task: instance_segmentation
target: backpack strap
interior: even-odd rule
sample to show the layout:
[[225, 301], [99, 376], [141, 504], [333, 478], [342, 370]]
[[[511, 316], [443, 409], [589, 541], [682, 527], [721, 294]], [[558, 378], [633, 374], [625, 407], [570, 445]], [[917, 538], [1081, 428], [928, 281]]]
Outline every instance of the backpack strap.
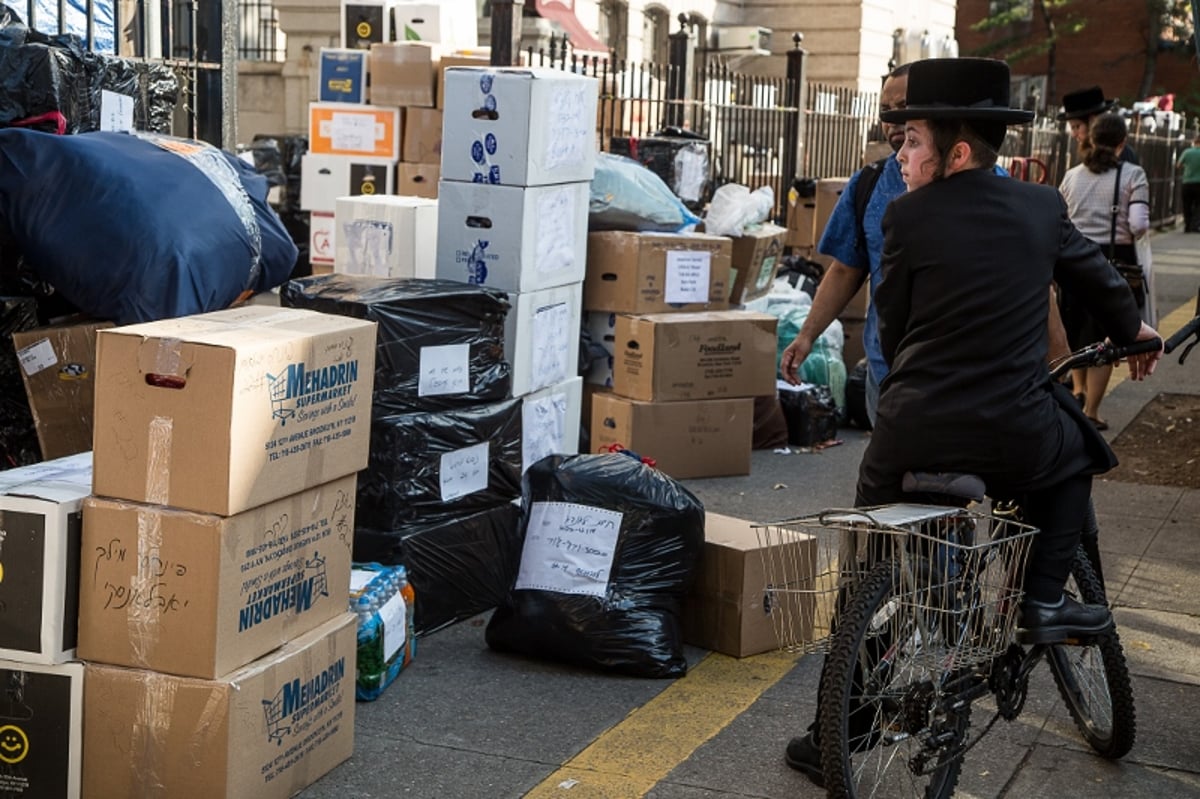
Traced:
[[866, 165], [861, 171], [854, 193], [854, 206], [856, 218], [856, 229], [857, 233], [856, 246], [866, 255], [867, 249], [864, 223], [867, 206], [884, 169], [889, 156]]

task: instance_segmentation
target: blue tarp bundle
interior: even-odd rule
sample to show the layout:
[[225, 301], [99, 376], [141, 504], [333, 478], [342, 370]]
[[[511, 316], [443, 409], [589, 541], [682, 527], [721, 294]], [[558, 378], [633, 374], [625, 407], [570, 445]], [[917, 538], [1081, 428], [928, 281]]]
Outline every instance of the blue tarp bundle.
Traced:
[[268, 181], [235, 156], [203, 143], [157, 135], [97, 132], [65, 137], [11, 127], [0, 131], [0, 227], [7, 227], [31, 267], [83, 313], [122, 324], [180, 316], [228, 307], [244, 291], [264, 291], [286, 282], [296, 261], [297, 249], [267, 200]]

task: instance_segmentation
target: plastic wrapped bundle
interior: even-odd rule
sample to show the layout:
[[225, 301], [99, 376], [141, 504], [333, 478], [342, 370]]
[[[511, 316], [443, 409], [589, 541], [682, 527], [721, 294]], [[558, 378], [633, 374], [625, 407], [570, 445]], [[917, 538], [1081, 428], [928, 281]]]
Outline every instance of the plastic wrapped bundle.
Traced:
[[93, 118], [99, 119], [102, 71], [97, 69], [92, 57], [78, 46], [66, 47], [27, 40], [14, 47], [0, 40], [0, 127], [18, 124], [52, 133], [77, 133], [93, 129]]
[[515, 586], [490, 619], [485, 636], [491, 648], [642, 677], [677, 677], [685, 674], [680, 609], [694, 575], [704, 542], [704, 510], [700, 501], [678, 482], [627, 454], [548, 456], [527, 470], [522, 487], [523, 548]]
[[25, 390], [12, 337], [12, 333], [32, 329], [37, 326], [37, 303], [31, 297], [0, 297], [0, 470], [35, 463], [41, 461], [39, 444], [34, 421]]
[[828, 386], [803, 383], [797, 387], [780, 382], [779, 397], [788, 432], [788, 443], [794, 446], [813, 446], [835, 438], [837, 431], [838, 410]]
[[150, 134], [89, 133], [77, 136], [55, 136], [19, 129], [1, 129], [0, 134], [0, 226], [6, 226], [31, 266], [83, 313], [120, 324], [171, 318], [226, 308], [244, 293], [267, 290], [287, 280], [296, 261], [297, 249], [266, 200], [266, 181], [233, 155], [199, 142]]
[[282, 305], [373, 320], [378, 324], [373, 412], [378, 417], [411, 412], [461, 408], [506, 399], [511, 390], [511, 373], [503, 351], [504, 322], [509, 306], [506, 293], [456, 281], [382, 278], [335, 274], [289, 281], [280, 291]]
[[418, 635], [426, 635], [496, 607], [503, 600], [516, 577], [521, 552], [520, 509], [515, 502], [507, 502], [491, 508], [468, 513], [433, 524], [418, 524], [394, 530], [377, 530], [360, 527], [355, 530], [354, 554], [355, 560], [369, 560], [387, 564], [404, 564], [417, 595], [415, 627]]
[[522, 460], [521, 400], [508, 400], [497, 403], [452, 411], [424, 412], [377, 417], [372, 423], [368, 468], [359, 474], [355, 523], [362, 527], [387, 530], [400, 528], [421, 522], [434, 523], [473, 510], [493, 507], [520, 495]]
[[[134, 61], [109, 55], [89, 54], [102, 74], [101, 89], [133, 98], [133, 125], [136, 130], [169, 133], [172, 128], [172, 120], [179, 93], [179, 81], [174, 71], [164, 64]], [[98, 104], [87, 130], [98, 130], [100, 126], [100, 108]]]

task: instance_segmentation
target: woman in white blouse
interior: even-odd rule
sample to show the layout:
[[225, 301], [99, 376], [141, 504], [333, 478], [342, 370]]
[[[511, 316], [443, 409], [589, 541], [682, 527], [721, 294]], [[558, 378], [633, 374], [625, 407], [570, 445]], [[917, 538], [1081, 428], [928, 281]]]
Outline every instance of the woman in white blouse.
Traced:
[[[1149, 188], [1146, 174], [1140, 166], [1121, 161], [1120, 156], [1127, 138], [1126, 122], [1119, 114], [1107, 113], [1095, 117], [1091, 122], [1087, 144], [1083, 149], [1083, 163], [1069, 170], [1064, 177], [1060, 190], [1066, 202], [1070, 219], [1084, 235], [1101, 245], [1112, 262], [1137, 267], [1135, 240], [1146, 234], [1149, 227]], [[1099, 415], [1099, 407], [1110, 378], [1112, 366], [1072, 371], [1073, 389], [1086, 414], [1101, 431], [1109, 426]], [[1103, 330], [1066, 291], [1061, 296], [1063, 321], [1071, 348], [1075, 349], [1104, 339]], [[1131, 281], [1140, 308], [1146, 303], [1144, 278]]]

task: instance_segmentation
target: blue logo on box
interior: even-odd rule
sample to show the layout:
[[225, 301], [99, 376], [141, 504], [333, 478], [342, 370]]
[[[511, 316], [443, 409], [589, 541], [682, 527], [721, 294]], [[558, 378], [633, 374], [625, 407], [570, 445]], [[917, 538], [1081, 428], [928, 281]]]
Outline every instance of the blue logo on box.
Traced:
[[479, 84], [482, 94], [490, 94], [493, 84], [494, 76], [489, 73], [485, 73], [480, 78]]
[[472, 181], [474, 183], [483, 184], [487, 182], [484, 174], [480, 172], [476, 172], [473, 174]]
[[497, 140], [494, 134], [490, 132], [486, 134], [484, 142], [484, 147], [488, 155], [494, 155], [497, 150]]
[[484, 109], [488, 112], [495, 112], [497, 108], [497, 102], [495, 96], [488, 93], [484, 100]]
[[497, 185], [501, 184], [500, 169], [498, 165], [493, 165], [489, 168], [488, 177], [488, 181], [490, 184]]
[[472, 159], [478, 164], [483, 165], [485, 161], [484, 145], [478, 141], [474, 141], [471, 146], [471, 151]]
[[488, 271], [485, 259], [489, 241], [485, 240], [478, 240], [467, 258], [467, 283], [482, 285], [486, 283]]

